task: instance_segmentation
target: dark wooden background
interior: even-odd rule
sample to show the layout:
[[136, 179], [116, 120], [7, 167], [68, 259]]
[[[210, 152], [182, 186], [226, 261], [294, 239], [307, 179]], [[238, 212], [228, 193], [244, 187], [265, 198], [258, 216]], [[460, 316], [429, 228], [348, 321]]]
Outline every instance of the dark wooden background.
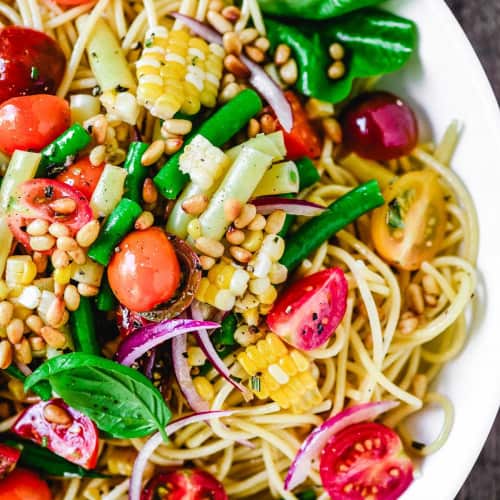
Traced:
[[[446, 0], [465, 30], [477, 52], [487, 72], [498, 99], [500, 102], [500, 0]], [[474, 468], [458, 496], [456, 500], [495, 500], [500, 499], [500, 416], [498, 416], [487, 442]]]

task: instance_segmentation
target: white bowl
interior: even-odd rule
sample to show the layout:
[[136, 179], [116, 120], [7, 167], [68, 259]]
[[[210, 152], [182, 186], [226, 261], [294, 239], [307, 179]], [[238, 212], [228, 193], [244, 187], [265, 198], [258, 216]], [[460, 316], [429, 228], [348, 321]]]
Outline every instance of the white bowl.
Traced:
[[[405, 70], [383, 80], [380, 87], [394, 90], [425, 112], [435, 138], [440, 138], [452, 118], [464, 122], [465, 129], [452, 165], [465, 182], [475, 201], [479, 216], [481, 235], [479, 263], [480, 285], [474, 304], [475, 317], [466, 347], [457, 359], [447, 365], [437, 381], [437, 390], [450, 398], [455, 408], [455, 422], [449, 439], [442, 449], [422, 462], [421, 474], [404, 496], [404, 500], [442, 500], [453, 499], [466, 479], [485, 442], [500, 404], [500, 150], [500, 116], [497, 102], [484, 72], [467, 38], [443, 0], [408, 0], [387, 2], [383, 7], [414, 20], [419, 26], [419, 54]], [[431, 439], [441, 422], [442, 416], [437, 411], [423, 415], [419, 427]]]

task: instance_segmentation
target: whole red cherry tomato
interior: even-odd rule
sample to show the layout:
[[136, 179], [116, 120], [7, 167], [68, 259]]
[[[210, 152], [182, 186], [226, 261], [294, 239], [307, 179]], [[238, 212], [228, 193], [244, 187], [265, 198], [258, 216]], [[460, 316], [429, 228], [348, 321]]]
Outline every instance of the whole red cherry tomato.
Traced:
[[52, 495], [46, 482], [40, 478], [38, 474], [27, 469], [17, 468], [4, 479], [0, 481], [0, 500], [52, 500]]

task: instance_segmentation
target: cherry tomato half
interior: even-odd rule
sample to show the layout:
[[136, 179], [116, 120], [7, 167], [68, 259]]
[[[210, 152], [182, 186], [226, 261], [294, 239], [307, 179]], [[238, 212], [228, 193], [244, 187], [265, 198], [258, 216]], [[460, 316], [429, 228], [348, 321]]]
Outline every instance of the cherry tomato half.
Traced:
[[55, 93], [63, 77], [66, 65], [65, 56], [57, 42], [42, 32], [20, 26], [8, 26], [0, 29], [0, 103], [10, 98], [23, 95], [44, 93], [49, 94]]
[[369, 422], [351, 425], [333, 436], [326, 445], [321, 454], [320, 461], [320, 474], [323, 486], [331, 498], [347, 500], [361, 500], [369, 496], [375, 500], [396, 500], [409, 486], [413, 479], [413, 466], [411, 461], [404, 453], [400, 438], [392, 429], [377, 423]]
[[104, 168], [104, 163], [98, 166], [92, 165], [88, 157], [85, 157], [76, 162], [57, 176], [57, 180], [75, 188], [83, 194], [84, 194], [89, 201], [96, 187]]
[[[11, 430], [19, 436], [44, 446], [53, 452], [69, 461], [91, 470], [96, 466], [98, 454], [98, 432], [96, 426], [88, 417], [68, 406], [60, 399], [54, 399], [49, 401], [43, 401], [27, 408], [19, 417]], [[61, 415], [60, 423], [55, 423], [51, 414], [57, 414]]]
[[334, 334], [335, 330], [345, 314], [348, 287], [346, 279], [342, 270], [338, 268], [331, 268], [306, 277], [294, 283], [284, 291], [275, 303], [267, 318], [267, 323], [270, 329], [290, 344], [299, 349], [308, 351], [320, 347]]
[[221, 483], [210, 474], [200, 469], [182, 469], [163, 473], [157, 475], [148, 483], [141, 496], [141, 500], [227, 500], [227, 496]]
[[52, 500], [52, 495], [46, 482], [40, 478], [38, 474], [27, 469], [17, 468], [4, 479], [0, 481], [0, 500]]
[[440, 185], [437, 174], [429, 170], [424, 170], [407, 173], [393, 183], [384, 191], [385, 205], [376, 209], [372, 214], [371, 231], [373, 242], [378, 253], [390, 264], [405, 270], [417, 270], [424, 261], [432, 259], [439, 250], [444, 237], [446, 222], [445, 195]]
[[20, 457], [21, 453], [19, 449], [0, 443], [0, 480], [12, 471], [15, 467]]
[[291, 105], [293, 116], [293, 129], [289, 132], [283, 131], [288, 160], [296, 160], [306, 156], [312, 159], [318, 158], [321, 153], [321, 142], [318, 135], [311, 125], [304, 109], [297, 95], [288, 90], [284, 95]]
[[[14, 199], [11, 204], [7, 221], [10, 229], [17, 241], [30, 251], [29, 236], [25, 230], [26, 225], [33, 219], [43, 219], [51, 222], [61, 222], [68, 226], [73, 235], [84, 225], [93, 220], [93, 214], [88, 201], [82, 193], [75, 189], [58, 181], [40, 178], [24, 182], [19, 188]], [[60, 198], [69, 198], [76, 202], [76, 208], [74, 212], [68, 215], [58, 214], [50, 207], [50, 203]]]
[[56, 96], [42, 94], [10, 98], [0, 106], [0, 150], [9, 155], [16, 149], [27, 151], [39, 151], [49, 144], [66, 130], [71, 124], [70, 108], [67, 101]]
[[133, 232], [126, 236], [119, 246], [118, 251], [114, 254], [108, 267], [108, 278], [111, 289], [119, 301], [132, 311], [139, 312], [146, 312], [167, 301], [173, 296], [180, 283], [181, 276], [179, 263], [173, 246], [163, 230], [155, 226], [146, 230]]

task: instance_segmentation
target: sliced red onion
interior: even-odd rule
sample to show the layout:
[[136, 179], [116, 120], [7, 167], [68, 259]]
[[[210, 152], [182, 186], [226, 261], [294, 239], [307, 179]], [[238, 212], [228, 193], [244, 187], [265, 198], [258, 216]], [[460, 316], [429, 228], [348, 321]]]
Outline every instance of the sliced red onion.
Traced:
[[[142, 486], [144, 471], [150, 457], [156, 449], [163, 441], [161, 434], [157, 432], [146, 442], [140, 451], [135, 461], [130, 481], [129, 496], [129, 500], [141, 500]], [[180, 429], [190, 424], [233, 415], [234, 411], [206, 411], [183, 417], [176, 420], [167, 425], [165, 429], [167, 435], [171, 435]]]
[[[250, 84], [259, 92], [272, 108], [282, 127], [286, 132], [290, 132], [293, 126], [293, 117], [291, 107], [282, 90], [260, 65], [257, 64], [242, 54], [239, 59], [247, 66], [251, 73], [249, 80]], [[220, 34], [208, 26], [188, 16], [178, 13], [170, 13], [174, 18], [179, 20], [187, 26], [197, 35], [203, 38], [208, 42], [223, 45]]]
[[282, 210], [288, 214], [304, 216], [317, 216], [326, 210], [326, 208], [322, 206], [305, 200], [284, 198], [277, 196], [262, 196], [252, 200], [251, 203], [256, 206], [258, 213], [267, 215], [277, 210]]
[[136, 330], [122, 341], [116, 354], [116, 360], [123, 365], [129, 366], [140, 357], [148, 351], [163, 343], [180, 335], [191, 332], [196, 331], [201, 328], [215, 329], [220, 327], [219, 323], [182, 319], [173, 319], [147, 325]]
[[304, 481], [308, 476], [313, 460], [317, 459], [321, 451], [332, 436], [347, 427], [354, 424], [370, 420], [373, 420], [381, 414], [397, 406], [400, 403], [393, 401], [383, 401], [375, 403], [368, 403], [350, 407], [325, 421], [322, 425], [313, 430], [302, 444], [290, 467], [284, 483], [285, 490], [292, 490]]

